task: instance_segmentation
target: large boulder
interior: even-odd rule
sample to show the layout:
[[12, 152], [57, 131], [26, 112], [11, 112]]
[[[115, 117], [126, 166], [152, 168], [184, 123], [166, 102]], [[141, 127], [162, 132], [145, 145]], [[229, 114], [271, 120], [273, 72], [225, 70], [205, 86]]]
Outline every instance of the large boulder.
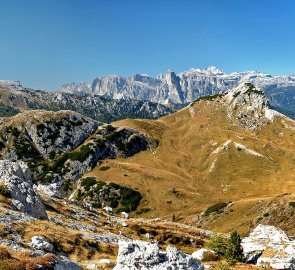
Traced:
[[54, 248], [52, 244], [48, 243], [44, 238], [45, 237], [39, 236], [33, 236], [30, 244], [31, 248], [35, 250], [39, 250], [47, 252], [52, 252]]
[[150, 269], [154, 270], [167, 269], [174, 270], [178, 269], [189, 270], [204, 269], [203, 265], [199, 262], [193, 260], [191, 256], [185, 254], [173, 247], [167, 247], [166, 252], [161, 252], [157, 244], [137, 240], [131, 242], [119, 241], [119, 251], [117, 259], [117, 263], [114, 270], [119, 270], [138, 269], [145, 270]]
[[37, 218], [42, 219], [48, 219], [45, 208], [38, 194], [34, 191], [32, 182], [31, 173], [27, 166], [24, 162], [13, 162], [6, 160], [0, 160], [0, 181], [6, 188], [10, 194], [12, 200], [12, 204], [15, 209]]
[[242, 240], [242, 244], [244, 255], [246, 261], [254, 263], [258, 266], [263, 267], [271, 267], [274, 269], [295, 269], [295, 241], [288, 237], [286, 233], [279, 229], [273, 226], [263, 225], [258, 225], [253, 231], [250, 235]]

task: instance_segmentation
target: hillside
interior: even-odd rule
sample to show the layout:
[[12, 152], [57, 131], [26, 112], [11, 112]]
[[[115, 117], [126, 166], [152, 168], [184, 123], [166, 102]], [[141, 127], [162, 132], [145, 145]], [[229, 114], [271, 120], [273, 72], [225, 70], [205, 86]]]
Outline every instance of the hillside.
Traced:
[[249, 237], [243, 238], [243, 261], [234, 265], [231, 269], [260, 269], [270, 264], [274, 269], [290, 269], [294, 264], [294, 241], [277, 228], [260, 224], [274, 225], [294, 236], [294, 213], [295, 209], [293, 153], [295, 122], [269, 108], [269, 103], [263, 92], [249, 83], [244, 83], [225, 94], [203, 97], [178, 112], [156, 120], [128, 119], [111, 124], [105, 124], [73, 111], [65, 110], [56, 112], [40, 110], [25, 110], [15, 116], [0, 119], [0, 251], [0, 268], [13, 270], [28, 269], [56, 270], [109, 269], [133, 269], [142, 265], [149, 269], [204, 269], [204, 265], [222, 270], [230, 261], [223, 252], [204, 259], [200, 258], [201, 248], [208, 248], [211, 242], [220, 237], [229, 242], [229, 233], [236, 229], [244, 237], [252, 231]]
[[[278, 225], [287, 230], [291, 235], [295, 234], [293, 222], [295, 210], [289, 205], [289, 201], [294, 201], [295, 181], [294, 148], [295, 139], [294, 135], [295, 123], [286, 117], [270, 109], [267, 100], [262, 91], [256, 89], [250, 84], [243, 84], [226, 94], [213, 97], [203, 98], [178, 112], [156, 120], [122, 120], [113, 124], [117, 126], [134, 128], [150, 136], [159, 140], [159, 147], [150, 151], [146, 151], [126, 159], [106, 160], [102, 164], [111, 168], [106, 171], [101, 171], [96, 168], [86, 175], [92, 176], [119, 184], [126, 184], [143, 194], [143, 201], [138, 212], [144, 217], [160, 217], [170, 220], [175, 219], [179, 221], [194, 224], [200, 227], [220, 231], [229, 231], [235, 228], [244, 233], [248, 232], [254, 225], [260, 222]], [[216, 203], [224, 203], [220, 210], [207, 215], [201, 213]]]

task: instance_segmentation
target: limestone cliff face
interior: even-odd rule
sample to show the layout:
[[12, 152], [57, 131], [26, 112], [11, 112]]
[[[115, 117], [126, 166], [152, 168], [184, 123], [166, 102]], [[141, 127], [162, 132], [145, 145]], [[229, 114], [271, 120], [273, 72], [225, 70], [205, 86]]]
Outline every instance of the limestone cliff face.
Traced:
[[24, 162], [13, 162], [6, 160], [0, 160], [0, 181], [7, 189], [10, 194], [12, 200], [12, 204], [15, 209], [40, 219], [47, 219], [47, 215], [45, 211], [45, 208], [38, 194], [34, 191], [32, 182], [31, 173], [27, 166]]

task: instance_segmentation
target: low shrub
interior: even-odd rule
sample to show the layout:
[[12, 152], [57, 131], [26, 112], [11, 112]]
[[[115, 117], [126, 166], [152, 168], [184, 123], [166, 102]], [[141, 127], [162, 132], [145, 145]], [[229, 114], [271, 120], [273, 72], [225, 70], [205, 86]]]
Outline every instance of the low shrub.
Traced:
[[228, 203], [222, 202], [220, 203], [218, 203], [213, 205], [209, 207], [205, 210], [204, 215], [207, 216], [212, 213], [215, 212], [219, 212], [228, 205], [226, 204]]
[[294, 209], [295, 207], [295, 202], [289, 202], [289, 206], [293, 207]]
[[95, 177], [87, 177], [82, 179], [81, 180], [81, 187], [82, 185], [85, 189], [85, 190], [89, 191], [91, 186], [95, 185], [97, 182]]
[[3, 197], [10, 198], [11, 196], [10, 191], [8, 190], [6, 186], [3, 185], [5, 184], [0, 183], [0, 195], [5, 196]]
[[100, 167], [99, 168], [100, 171], [105, 171], [111, 168], [108, 166], [102, 166]]
[[230, 235], [229, 239], [221, 235], [217, 235], [210, 238], [208, 244], [208, 248], [214, 251], [221, 256], [223, 256], [226, 260], [228, 264], [232, 265], [240, 261], [242, 261], [243, 257], [243, 251], [241, 245], [241, 239], [237, 232], [233, 231]]
[[85, 144], [87, 145], [83, 145], [80, 149], [80, 151], [76, 152], [72, 152], [68, 154], [69, 159], [74, 160], [72, 161], [77, 161], [84, 162], [87, 158], [88, 157], [92, 154], [93, 154], [93, 149], [91, 148], [92, 144]]
[[112, 132], [116, 130], [116, 128], [115, 127], [111, 125], [107, 125], [105, 128], [108, 132]]

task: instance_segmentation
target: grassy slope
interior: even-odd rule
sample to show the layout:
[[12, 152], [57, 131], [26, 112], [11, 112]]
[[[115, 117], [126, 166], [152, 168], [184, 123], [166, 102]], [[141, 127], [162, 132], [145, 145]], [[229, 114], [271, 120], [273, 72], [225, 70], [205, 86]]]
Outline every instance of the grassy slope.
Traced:
[[[195, 219], [196, 215], [214, 203], [234, 201], [236, 209], [226, 217], [217, 217], [208, 224], [203, 226], [220, 231], [228, 231], [234, 227], [243, 232], [249, 231], [249, 222], [261, 214], [259, 209], [257, 216], [251, 215], [242, 219], [243, 213], [251, 208], [248, 200], [252, 200], [254, 204], [267, 197], [273, 197], [287, 192], [291, 193], [295, 191], [295, 157], [294, 152], [295, 134], [294, 130], [285, 127], [281, 117], [276, 117], [273, 123], [255, 131], [250, 131], [234, 125], [227, 118], [226, 108], [220, 103], [220, 98], [213, 101], [202, 101], [171, 115], [162, 118], [158, 120], [125, 120], [114, 123], [115, 125], [135, 128], [160, 140], [160, 148], [140, 153], [133, 157], [126, 159], [108, 160], [104, 162], [112, 168], [106, 171], [100, 171], [97, 167], [87, 175], [94, 175], [101, 179], [131, 186], [143, 193], [144, 199], [141, 208], [149, 207], [153, 209], [142, 215], [146, 217], [163, 217], [171, 220], [173, 213], [176, 218], [185, 222], [190, 222]], [[211, 152], [228, 140], [240, 143], [264, 155], [264, 157], [257, 157], [237, 148], [231, 143], [228, 150], [215, 154]], [[295, 127], [294, 123], [284, 119], [289, 126]]]

